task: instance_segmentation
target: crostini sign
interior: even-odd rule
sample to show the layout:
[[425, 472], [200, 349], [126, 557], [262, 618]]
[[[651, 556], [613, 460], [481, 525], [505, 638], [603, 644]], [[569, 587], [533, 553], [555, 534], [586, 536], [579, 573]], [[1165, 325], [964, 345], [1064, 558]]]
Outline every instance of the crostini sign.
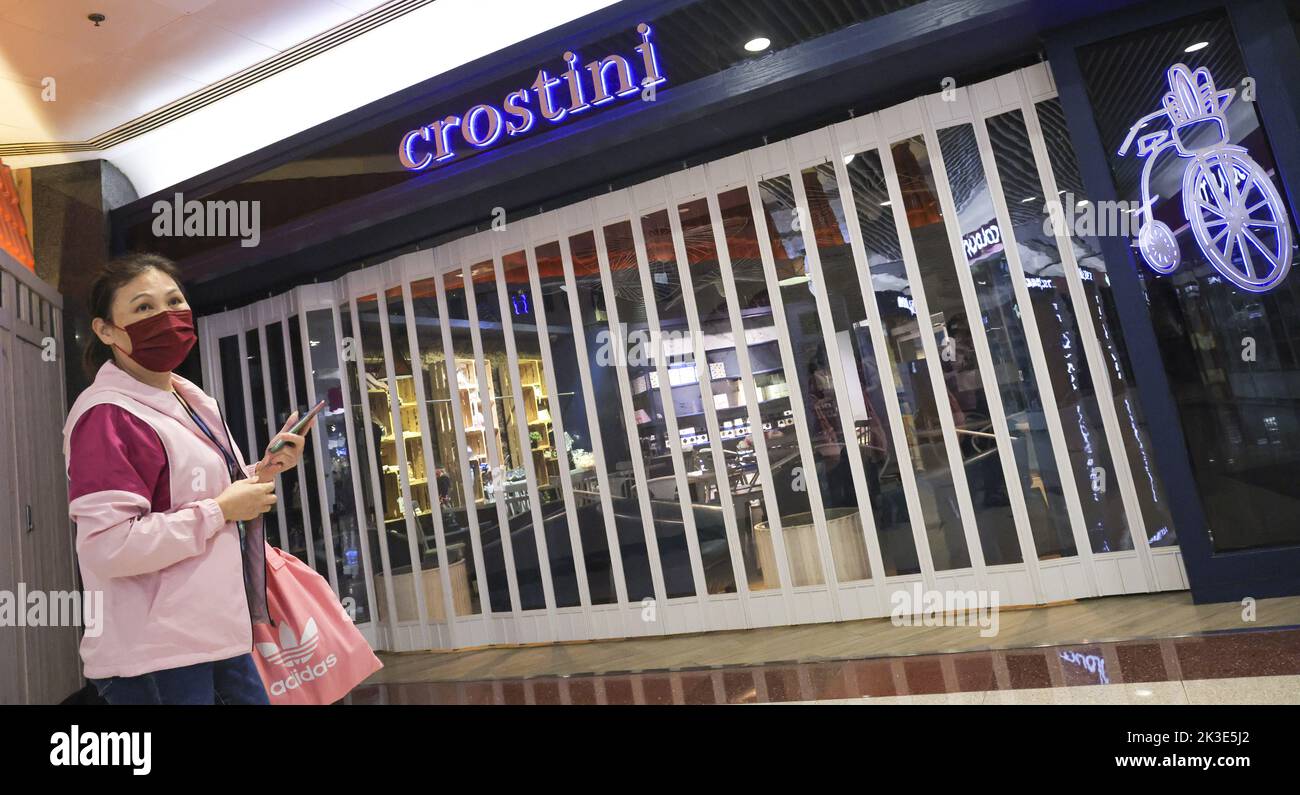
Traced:
[[632, 49], [640, 56], [629, 59], [615, 53], [580, 66], [578, 54], [571, 51], [562, 54], [567, 69], [553, 76], [544, 68], [539, 70], [532, 85], [509, 93], [497, 104], [477, 104], [458, 115], [450, 115], [404, 133], [398, 145], [398, 159], [407, 170], [420, 171], [453, 161], [463, 149], [457, 150], [462, 143], [480, 151], [529, 132], [538, 124], [538, 116], [548, 124], [558, 124], [568, 118], [641, 93], [652, 99], [655, 87], [667, 82], [660, 70], [649, 24], [641, 23], [635, 28], [642, 41]]

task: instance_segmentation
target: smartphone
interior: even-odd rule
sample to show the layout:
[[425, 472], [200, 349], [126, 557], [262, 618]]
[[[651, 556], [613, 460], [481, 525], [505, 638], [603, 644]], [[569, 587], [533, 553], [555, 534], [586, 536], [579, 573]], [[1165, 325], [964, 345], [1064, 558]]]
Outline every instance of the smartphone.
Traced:
[[[326, 405], [326, 401], [322, 400], [315, 406], [288, 431], [296, 435], [301, 434], [308, 424]], [[279, 440], [272, 444], [268, 449], [268, 453], [276, 453], [289, 443], [283, 440]]]

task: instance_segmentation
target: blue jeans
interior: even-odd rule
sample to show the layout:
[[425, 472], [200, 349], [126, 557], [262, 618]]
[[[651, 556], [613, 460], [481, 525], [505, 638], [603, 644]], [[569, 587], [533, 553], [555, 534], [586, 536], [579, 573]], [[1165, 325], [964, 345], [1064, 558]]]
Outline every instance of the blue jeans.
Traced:
[[111, 704], [223, 704], [269, 704], [269, 699], [251, 653], [223, 660], [161, 670], [131, 677], [112, 677], [105, 679], [89, 679], [103, 698]]

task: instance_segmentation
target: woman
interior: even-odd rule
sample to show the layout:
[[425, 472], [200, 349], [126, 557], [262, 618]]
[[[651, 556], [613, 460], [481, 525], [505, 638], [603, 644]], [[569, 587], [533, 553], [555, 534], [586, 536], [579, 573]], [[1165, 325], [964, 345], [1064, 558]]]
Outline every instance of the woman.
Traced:
[[82, 638], [81, 650], [86, 676], [109, 703], [270, 703], [251, 655], [253, 621], [266, 622], [264, 546], [260, 516], [275, 505], [274, 476], [297, 465], [305, 437], [286, 432], [298, 418], [296, 412], [275, 439], [287, 444], [250, 467], [245, 463], [214, 400], [189, 381], [173, 373], [197, 342], [190, 313], [175, 266], [163, 257], [135, 253], [111, 262], [93, 281], [88, 300], [94, 334], [85, 350], [85, 363], [94, 383], [75, 400], [64, 429], [64, 449], [68, 464], [70, 515], [77, 525], [77, 554], [85, 590], [103, 592], [102, 633]]

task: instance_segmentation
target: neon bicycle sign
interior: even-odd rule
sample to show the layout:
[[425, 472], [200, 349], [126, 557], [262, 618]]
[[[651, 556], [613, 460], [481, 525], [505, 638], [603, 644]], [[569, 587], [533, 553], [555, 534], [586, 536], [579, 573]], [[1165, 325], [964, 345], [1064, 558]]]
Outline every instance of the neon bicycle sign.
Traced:
[[1217, 90], [1210, 72], [1203, 66], [1193, 71], [1180, 62], [1167, 70], [1168, 91], [1162, 99], [1162, 109], [1140, 118], [1131, 128], [1118, 154], [1126, 156], [1139, 130], [1160, 117], [1168, 118], [1172, 129], [1151, 132], [1137, 138], [1137, 155], [1146, 159], [1141, 176], [1142, 221], [1138, 234], [1138, 247], [1146, 263], [1159, 274], [1171, 274], [1182, 261], [1176, 234], [1162, 221], [1153, 219], [1152, 208], [1159, 197], [1150, 193], [1151, 170], [1159, 155], [1172, 148], [1180, 158], [1189, 159], [1181, 181], [1183, 212], [1197, 244], [1209, 263], [1223, 276], [1243, 290], [1266, 293], [1285, 279], [1292, 261], [1291, 226], [1283, 202], [1267, 173], [1251, 158], [1245, 148], [1231, 144], [1225, 110], [1236, 94], [1235, 89]]

